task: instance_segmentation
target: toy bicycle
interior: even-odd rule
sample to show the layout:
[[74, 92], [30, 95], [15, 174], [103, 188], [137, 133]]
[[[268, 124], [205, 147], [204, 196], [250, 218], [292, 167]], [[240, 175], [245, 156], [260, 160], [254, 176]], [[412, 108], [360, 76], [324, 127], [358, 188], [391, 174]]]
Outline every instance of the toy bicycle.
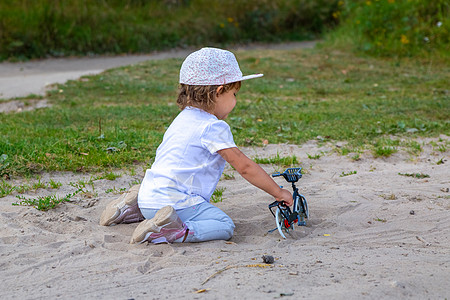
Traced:
[[[283, 232], [289, 233], [290, 230], [294, 230], [294, 224], [298, 222], [298, 226], [306, 226], [306, 219], [308, 219], [309, 213], [306, 199], [303, 195], [299, 194], [298, 189], [295, 184], [302, 176], [301, 172], [301, 168], [288, 168], [282, 173], [277, 172], [271, 175], [274, 177], [283, 176], [286, 181], [292, 183], [293, 195], [293, 205], [292, 210], [282, 202], [276, 201], [269, 205], [269, 209], [275, 218], [277, 227], [268, 232], [272, 232], [278, 229], [281, 236], [286, 239], [286, 237]], [[277, 208], [275, 212], [272, 209]]]

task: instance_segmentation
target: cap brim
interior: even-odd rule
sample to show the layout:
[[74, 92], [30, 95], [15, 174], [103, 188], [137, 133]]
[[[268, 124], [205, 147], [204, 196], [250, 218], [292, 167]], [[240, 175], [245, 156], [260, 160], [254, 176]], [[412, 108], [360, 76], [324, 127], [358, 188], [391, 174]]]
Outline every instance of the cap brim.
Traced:
[[250, 79], [262, 77], [264, 75], [262, 74], [253, 74], [251, 75], [247, 75], [242, 77], [240, 80], [241, 81]]

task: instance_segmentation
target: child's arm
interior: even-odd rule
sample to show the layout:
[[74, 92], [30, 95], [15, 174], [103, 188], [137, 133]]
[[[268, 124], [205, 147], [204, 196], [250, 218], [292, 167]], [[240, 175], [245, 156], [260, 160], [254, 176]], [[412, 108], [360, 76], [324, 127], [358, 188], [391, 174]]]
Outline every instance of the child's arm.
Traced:
[[293, 203], [292, 194], [288, 190], [280, 188], [278, 184], [257, 164], [240, 151], [239, 149], [234, 147], [217, 151], [225, 160], [237, 170], [239, 174], [245, 178], [248, 182], [261, 189], [273, 196], [277, 201], [284, 202], [290, 207]]

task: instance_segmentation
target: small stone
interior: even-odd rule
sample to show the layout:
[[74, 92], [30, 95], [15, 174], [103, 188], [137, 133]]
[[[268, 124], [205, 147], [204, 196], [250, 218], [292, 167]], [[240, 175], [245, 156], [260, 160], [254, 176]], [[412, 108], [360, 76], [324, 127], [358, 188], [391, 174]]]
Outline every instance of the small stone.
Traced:
[[413, 210], [411, 210], [410, 213], [410, 215], [415, 215], [415, 211]]
[[391, 286], [395, 288], [404, 288], [402, 289], [406, 288], [405, 284], [402, 283], [394, 280], [394, 281], [391, 282]]
[[263, 255], [262, 258], [263, 262], [267, 264], [271, 264], [274, 263], [274, 257], [270, 255]]

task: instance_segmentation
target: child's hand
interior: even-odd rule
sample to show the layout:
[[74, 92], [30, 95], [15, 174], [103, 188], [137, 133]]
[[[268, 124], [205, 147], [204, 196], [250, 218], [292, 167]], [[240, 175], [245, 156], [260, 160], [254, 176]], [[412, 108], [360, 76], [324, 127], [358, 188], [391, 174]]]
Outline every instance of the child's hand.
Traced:
[[285, 189], [281, 189], [280, 195], [279, 197], [275, 197], [276, 200], [280, 202], [284, 202], [287, 206], [292, 206], [293, 204], [293, 200], [291, 192]]

